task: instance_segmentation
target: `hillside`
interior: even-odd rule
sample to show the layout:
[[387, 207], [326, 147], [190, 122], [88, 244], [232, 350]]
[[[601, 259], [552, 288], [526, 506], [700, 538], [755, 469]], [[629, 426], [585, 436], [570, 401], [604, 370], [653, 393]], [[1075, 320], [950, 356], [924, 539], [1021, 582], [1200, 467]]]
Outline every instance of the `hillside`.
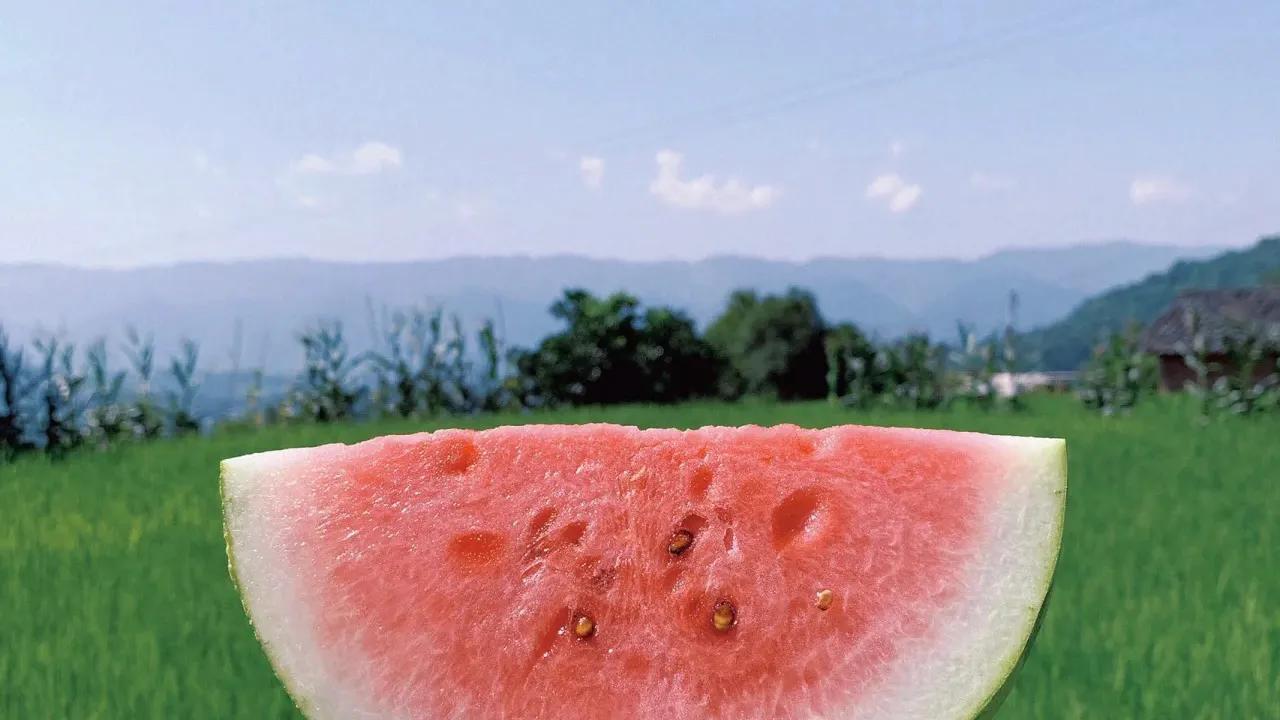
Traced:
[[1254, 286], [1272, 280], [1280, 269], [1280, 236], [1263, 238], [1251, 248], [1226, 253], [1210, 259], [1194, 261], [1188, 260], [1179, 261], [1166, 271], [1153, 274], [1142, 280], [1113, 289], [1086, 301], [1060, 320], [1024, 336], [1027, 352], [1039, 359], [1039, 365], [1049, 369], [1075, 369], [1088, 358], [1090, 348], [1109, 332], [1122, 329], [1131, 322], [1146, 323], [1157, 317], [1181, 291], [1191, 289], [1216, 289]]
[[[497, 319], [508, 343], [530, 345], [556, 328], [546, 308], [565, 286], [577, 286], [602, 294], [625, 289], [647, 302], [680, 306], [702, 325], [718, 315], [730, 291], [744, 287], [774, 292], [796, 284], [814, 292], [824, 315], [832, 321], [850, 320], [882, 338], [922, 329], [937, 337], [952, 338], [958, 319], [991, 330], [1004, 324], [1008, 292], [1015, 289], [1021, 297], [1020, 325], [1031, 328], [1054, 321], [1098, 290], [1168, 267], [1175, 259], [1203, 257], [1217, 250], [1112, 242], [1057, 248], [1005, 251], [974, 260], [900, 260], [865, 258], [818, 258], [803, 264], [742, 257], [717, 257], [695, 262], [629, 262], [576, 256], [461, 258], [397, 263], [344, 263], [291, 259], [185, 264], [124, 269], [95, 269], [48, 265], [0, 265], [0, 321], [20, 342], [53, 332], [80, 343], [101, 335], [119, 336], [130, 323], [155, 335], [161, 358], [173, 352], [181, 335], [191, 336], [201, 345], [202, 363], [207, 369], [262, 367], [271, 372], [292, 372], [301, 359], [293, 336], [306, 324], [320, 317], [343, 320], [353, 343], [362, 348], [372, 341], [371, 309], [419, 304], [443, 306], [472, 325], [487, 317]], [[241, 329], [239, 360], [232, 361], [237, 326]]]

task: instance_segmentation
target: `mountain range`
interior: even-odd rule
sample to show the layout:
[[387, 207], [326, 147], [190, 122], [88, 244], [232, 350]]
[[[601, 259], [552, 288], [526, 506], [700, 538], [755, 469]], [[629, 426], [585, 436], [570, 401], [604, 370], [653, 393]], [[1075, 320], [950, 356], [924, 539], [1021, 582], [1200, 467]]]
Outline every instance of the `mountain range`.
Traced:
[[695, 261], [632, 262], [572, 256], [526, 257], [469, 257], [413, 262], [348, 263], [298, 259], [198, 262], [124, 269], [85, 268], [55, 265], [0, 265], [0, 323], [21, 343], [52, 332], [79, 344], [102, 335], [120, 339], [128, 325], [154, 335], [162, 358], [175, 350], [181, 336], [200, 342], [203, 365], [213, 369], [261, 367], [270, 372], [290, 372], [302, 359], [294, 335], [307, 324], [323, 318], [343, 321], [353, 345], [365, 347], [375, 340], [377, 319], [389, 308], [412, 305], [441, 306], [470, 325], [494, 317], [508, 344], [531, 344], [557, 327], [547, 308], [565, 287], [581, 287], [601, 294], [625, 289], [645, 302], [679, 306], [703, 326], [719, 313], [730, 290], [747, 287], [774, 292], [795, 284], [813, 291], [828, 321], [850, 320], [881, 338], [922, 330], [936, 337], [952, 338], [961, 319], [984, 331], [1004, 326], [1011, 290], [1020, 297], [1017, 325], [1029, 329], [1057, 321], [1086, 299], [1116, 285], [1134, 282], [1181, 259], [1198, 259], [1221, 252], [1221, 248], [1191, 248], [1119, 241], [1057, 248], [1005, 250], [974, 260], [909, 260], [862, 258], [820, 258], [800, 263], [731, 256]]

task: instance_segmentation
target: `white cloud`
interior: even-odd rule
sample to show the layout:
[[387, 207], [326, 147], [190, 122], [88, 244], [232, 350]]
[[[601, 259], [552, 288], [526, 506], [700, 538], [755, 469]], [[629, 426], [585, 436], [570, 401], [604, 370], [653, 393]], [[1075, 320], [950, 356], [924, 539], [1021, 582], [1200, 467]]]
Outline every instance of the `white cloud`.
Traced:
[[303, 174], [328, 174], [336, 172], [336, 167], [332, 162], [318, 155], [312, 154], [308, 154], [299, 159], [293, 166], [293, 171]]
[[349, 152], [336, 153], [328, 157], [313, 153], [306, 154], [292, 165], [292, 172], [304, 175], [371, 175], [402, 166], [402, 152], [397, 148], [379, 141], [367, 141]]
[[894, 172], [877, 176], [868, 186], [866, 190], [866, 197], [870, 200], [876, 201], [885, 205], [889, 211], [896, 214], [908, 211], [917, 203], [922, 193], [921, 185], [909, 183]]
[[972, 187], [979, 190], [988, 191], [1000, 191], [1012, 189], [1017, 183], [1013, 178], [1003, 175], [979, 171], [975, 171], [970, 175], [969, 182]]
[[603, 181], [605, 169], [605, 163], [604, 159], [596, 156], [582, 156], [579, 162], [579, 170], [583, 183], [589, 188], [594, 190], [600, 188]]
[[684, 156], [672, 150], [665, 149], [656, 154], [657, 174], [650, 184], [650, 192], [661, 201], [671, 206], [688, 209], [704, 209], [726, 214], [738, 214], [771, 206], [781, 194], [781, 189], [771, 185], [749, 185], [732, 176], [719, 183], [714, 175], [707, 174], [696, 178], [684, 179], [680, 176]]
[[1192, 191], [1190, 187], [1172, 177], [1157, 175], [1149, 175], [1135, 178], [1130, 184], [1129, 195], [1131, 202], [1138, 206], [1163, 202], [1181, 202], [1190, 198]]
[[401, 150], [381, 142], [366, 142], [360, 146], [353, 152], [350, 165], [350, 170], [353, 174], [362, 175], [375, 174], [384, 170], [399, 167], [402, 163]]

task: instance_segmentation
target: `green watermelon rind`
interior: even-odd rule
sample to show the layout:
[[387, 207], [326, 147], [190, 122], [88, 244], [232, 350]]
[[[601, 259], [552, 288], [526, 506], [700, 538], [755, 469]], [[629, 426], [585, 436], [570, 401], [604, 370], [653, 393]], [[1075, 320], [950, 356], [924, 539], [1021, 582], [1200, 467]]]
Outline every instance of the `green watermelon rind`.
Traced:
[[1017, 654], [1007, 661], [1006, 672], [999, 683], [978, 706], [966, 715], [973, 720], [990, 720], [995, 717], [1002, 704], [1013, 689], [1013, 680], [1029, 655], [1030, 650], [1040, 629], [1050, 601], [1056, 569], [1060, 557], [1065, 520], [1068, 478], [1066, 443], [1061, 441], [1058, 448], [1059, 472], [1060, 482], [1053, 492], [1062, 498], [1056, 524], [1056, 532], [1053, 542], [1052, 559], [1046, 566], [1046, 573], [1041, 585], [1043, 589], [1042, 600], [1031, 619], [1025, 642]]
[[223, 534], [228, 560], [228, 570], [230, 578], [240, 600], [241, 606], [249, 622], [255, 637], [266, 656], [274, 674], [281, 682], [289, 698], [302, 715], [309, 718], [315, 715], [304, 695], [295, 688], [291, 678], [284, 673], [282, 661], [272, 652], [270, 645], [259, 631], [248, 604], [248, 596], [244, 591], [237, 571], [234, 544], [228, 520], [232, 515], [232, 500], [226, 489], [227, 462], [223, 461], [219, 466], [219, 491], [223, 515]]
[[[975, 720], [992, 720], [1013, 688], [1013, 679], [1026, 660], [1040, 628], [1049, 604], [1057, 564], [1060, 559], [1065, 520], [1068, 481], [1066, 443], [1061, 440], [1057, 448], [1060, 481], [1053, 494], [1061, 496], [1050, 560], [1045, 567], [1040, 604], [1029, 617], [1026, 639], [1016, 654], [1006, 660], [1004, 672], [991, 691], [972, 709], [960, 715]], [[284, 670], [284, 666], [259, 631], [248, 604], [248, 599], [237, 572], [234, 542], [228, 520], [233, 515], [232, 500], [226, 488], [227, 462], [222, 461], [219, 468], [219, 491], [223, 514], [223, 533], [228, 561], [228, 572], [255, 637], [265, 654], [274, 673], [280, 680], [288, 696], [296, 708], [306, 717], [314, 717], [313, 708]]]

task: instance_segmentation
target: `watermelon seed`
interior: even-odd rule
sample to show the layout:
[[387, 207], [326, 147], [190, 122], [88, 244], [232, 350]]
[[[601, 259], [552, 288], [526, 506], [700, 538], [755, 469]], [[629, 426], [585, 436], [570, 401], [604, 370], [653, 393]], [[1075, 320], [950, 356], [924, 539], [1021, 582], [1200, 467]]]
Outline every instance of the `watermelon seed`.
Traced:
[[671, 537], [668, 544], [668, 552], [673, 556], [679, 556], [683, 554], [692, 546], [694, 538], [693, 534], [687, 529], [679, 528]]
[[824, 611], [828, 610], [832, 606], [834, 599], [834, 593], [829, 589], [821, 589], [816, 594], [816, 605], [819, 610]]
[[730, 601], [721, 599], [717, 602], [713, 608], [712, 619], [712, 624], [715, 629], [720, 632], [726, 632], [736, 625], [737, 618], [736, 613], [736, 609]]
[[574, 634], [578, 639], [585, 640], [590, 638], [596, 634], [596, 625], [593, 619], [584, 613], [579, 612], [574, 615], [572, 626], [572, 630]]

